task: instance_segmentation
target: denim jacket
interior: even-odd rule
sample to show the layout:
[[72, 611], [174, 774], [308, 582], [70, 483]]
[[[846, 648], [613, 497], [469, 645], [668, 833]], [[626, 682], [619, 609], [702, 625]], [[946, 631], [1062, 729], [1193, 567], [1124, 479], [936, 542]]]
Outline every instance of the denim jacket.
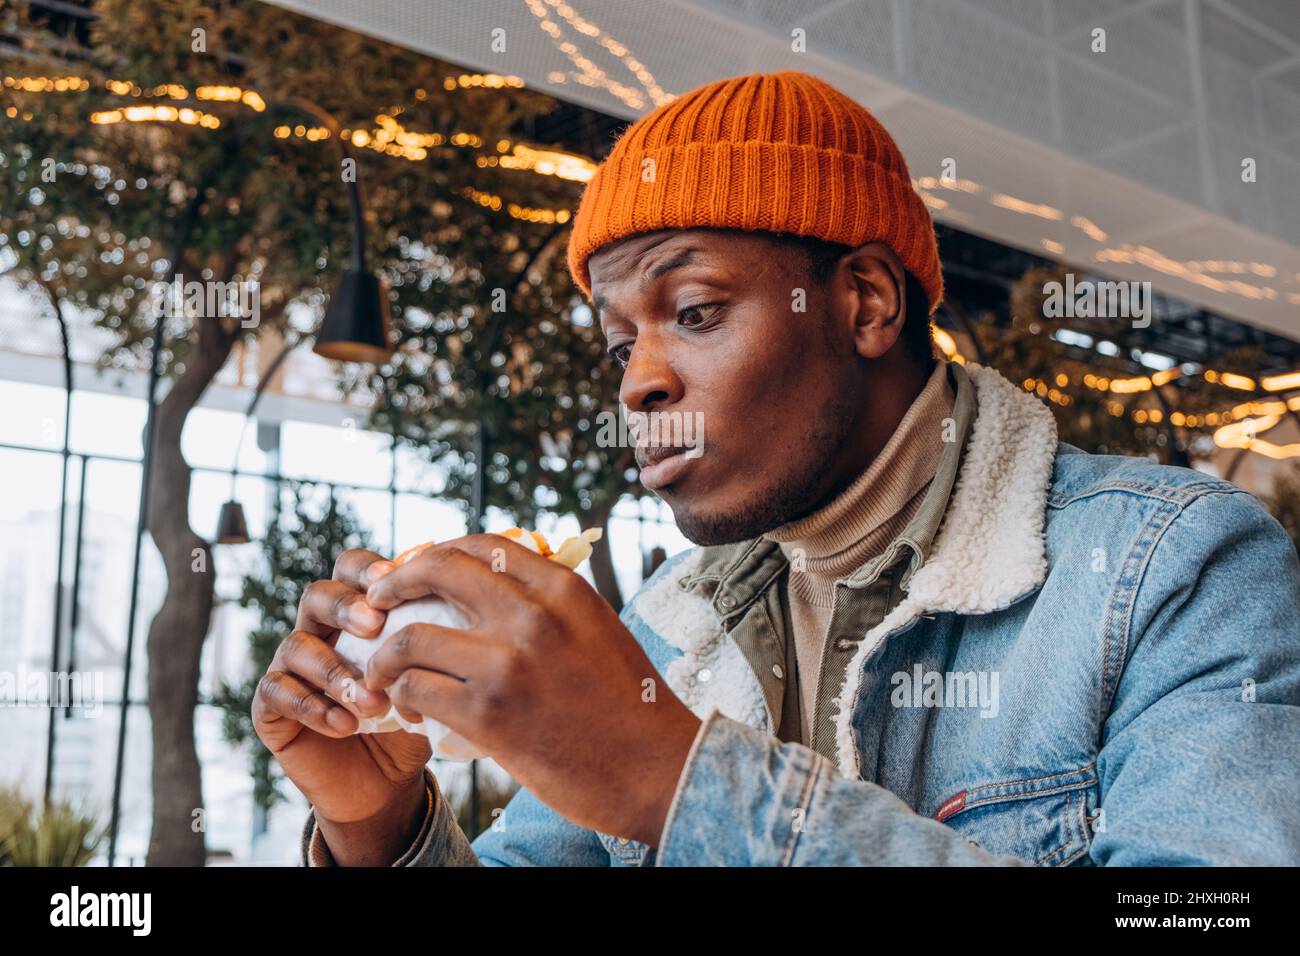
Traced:
[[[930, 554], [908, 581], [905, 598], [859, 641], [837, 700], [835, 761], [777, 737], [759, 682], [728, 633], [745, 615], [767, 613], [751, 578], [761, 542], [689, 550], [662, 565], [621, 614], [669, 686], [703, 721], [681, 774], [657, 848], [588, 830], [568, 822], [524, 789], [470, 846], [430, 776], [436, 808], [402, 865], [1300, 865], [1300, 564], [1287, 534], [1250, 494], [1206, 474], [1125, 457], [1089, 455], [1058, 440], [1051, 411], [993, 371], [970, 364], [964, 371], [975, 385], [976, 413], [947, 510]], [[320, 838], [310, 817], [303, 835], [303, 863], [317, 864]]]

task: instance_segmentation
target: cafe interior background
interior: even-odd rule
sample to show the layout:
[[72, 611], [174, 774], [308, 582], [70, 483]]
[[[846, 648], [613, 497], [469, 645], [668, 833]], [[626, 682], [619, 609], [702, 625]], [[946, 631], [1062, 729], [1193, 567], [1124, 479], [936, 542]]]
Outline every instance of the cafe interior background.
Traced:
[[[247, 714], [252, 686], [288, 626], [297, 593], [347, 545], [394, 553], [420, 542], [525, 523], [557, 540], [589, 526], [606, 533], [584, 574], [617, 606], [662, 560], [688, 546], [660, 501], [639, 489], [629, 451], [596, 441], [599, 422], [617, 410], [617, 379], [587, 305], [564, 271], [564, 242], [584, 184], [627, 122], [684, 91], [726, 75], [796, 68], [825, 78], [869, 107], [895, 136], [939, 231], [948, 298], [933, 318], [936, 344], [951, 361], [989, 363], [1053, 408], [1064, 439], [1091, 451], [1139, 455], [1225, 477], [1259, 496], [1300, 539], [1300, 37], [1300, 9], [1288, 0], [498, 0], [278, 1], [17, 0], [0, 6], [0, 674], [0, 864], [293, 864], [306, 804], [255, 740]], [[487, 825], [514, 785], [490, 760], [436, 769], [470, 834]], [[1138, 320], [1049, 308], [1044, 291], [1056, 283], [1149, 283], [1151, 309]], [[177, 277], [257, 289], [255, 318], [207, 325], [156, 289], [184, 288]], [[159, 824], [157, 808], [193, 805], [188, 825]], [[45, 701], [17, 699], [32, 678], [52, 677]]]

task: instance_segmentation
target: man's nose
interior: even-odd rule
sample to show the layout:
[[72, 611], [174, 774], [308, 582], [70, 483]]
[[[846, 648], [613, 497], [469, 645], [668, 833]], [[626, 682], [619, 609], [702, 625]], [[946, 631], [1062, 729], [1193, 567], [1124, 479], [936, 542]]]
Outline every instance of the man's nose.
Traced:
[[620, 388], [620, 400], [630, 412], [649, 412], [656, 406], [671, 406], [681, 399], [683, 388], [681, 381], [655, 341], [642, 336], [633, 346]]

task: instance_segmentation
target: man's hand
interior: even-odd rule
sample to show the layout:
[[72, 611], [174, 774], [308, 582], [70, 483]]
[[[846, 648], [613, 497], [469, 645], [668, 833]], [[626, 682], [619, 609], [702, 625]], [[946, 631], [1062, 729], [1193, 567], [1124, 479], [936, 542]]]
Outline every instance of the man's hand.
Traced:
[[385, 689], [394, 703], [438, 720], [489, 754], [535, 796], [577, 825], [657, 845], [684, 761], [701, 723], [672, 692], [610, 606], [576, 573], [498, 535], [474, 535], [434, 546], [369, 585], [365, 602], [384, 612], [406, 601], [435, 594], [460, 607], [472, 624], [467, 630], [415, 623], [395, 633], [367, 663], [365, 681], [371, 689]]
[[426, 810], [423, 770], [432, 753], [426, 737], [404, 732], [354, 736], [359, 717], [382, 716], [391, 706], [386, 694], [366, 688], [360, 671], [332, 648], [342, 629], [360, 637], [374, 637], [382, 630], [385, 614], [367, 605], [362, 592], [394, 565], [370, 551], [349, 550], [340, 556], [331, 581], [315, 581], [302, 594], [295, 629], [282, 643], [257, 689], [251, 710], [256, 733], [315, 808], [317, 822], [336, 861], [342, 865], [388, 865], [405, 851], [415, 836]]

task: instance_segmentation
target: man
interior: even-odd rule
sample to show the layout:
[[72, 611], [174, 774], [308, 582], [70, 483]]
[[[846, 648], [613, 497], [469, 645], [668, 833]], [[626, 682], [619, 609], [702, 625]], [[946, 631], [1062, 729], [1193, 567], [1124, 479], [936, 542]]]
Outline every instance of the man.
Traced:
[[[934, 362], [927, 323], [943, 292], [932, 222], [891, 137], [866, 110], [821, 81], [795, 72], [726, 79], [686, 95], [633, 123], [588, 186], [575, 222], [568, 259], [577, 283], [594, 298], [612, 358], [625, 367], [620, 397], [632, 413], [701, 416], [702, 446], [638, 448], [643, 483], [670, 504], [680, 529], [700, 546], [663, 563], [618, 617], [580, 577], [496, 536], [473, 536], [436, 546], [397, 569], [371, 552], [346, 552], [331, 581], [313, 585], [253, 704], [257, 732], [313, 805], [302, 847], [307, 865], [1300, 864], [1300, 568], [1288, 537], [1249, 494], [1198, 472], [1085, 453], [1058, 441], [1051, 411], [990, 369]], [[354, 735], [358, 717], [383, 713], [392, 701], [410, 718], [429, 714], [494, 756], [524, 787], [471, 847], [427, 769], [429, 744], [416, 734]], [[464, 608], [474, 626], [462, 631], [413, 624], [384, 645], [361, 674], [331, 649], [339, 629], [374, 636], [392, 606], [434, 592]]]

